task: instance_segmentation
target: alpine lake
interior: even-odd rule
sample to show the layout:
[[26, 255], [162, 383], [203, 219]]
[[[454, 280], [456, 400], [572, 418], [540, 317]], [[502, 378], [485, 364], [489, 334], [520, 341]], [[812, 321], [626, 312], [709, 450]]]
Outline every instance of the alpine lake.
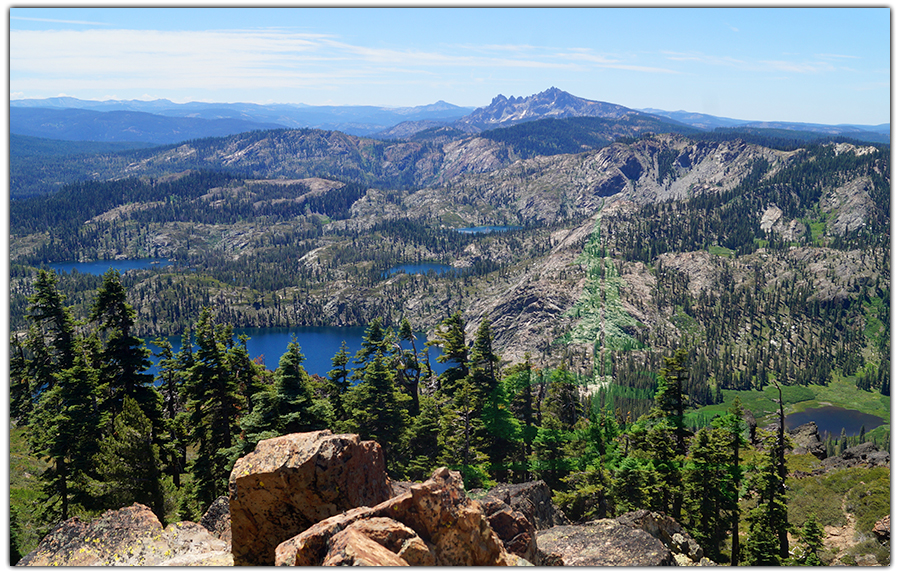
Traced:
[[[251, 359], [259, 359], [267, 369], [276, 370], [281, 356], [285, 353], [290, 342], [296, 339], [305, 358], [303, 365], [307, 372], [325, 377], [332, 368], [332, 359], [339, 351], [342, 343], [346, 343], [351, 361], [347, 368], [355, 367], [352, 360], [356, 352], [361, 349], [366, 328], [357, 326], [340, 327], [328, 326], [299, 326], [295, 327], [234, 328], [234, 340], [243, 335], [248, 337], [247, 350]], [[59, 273], [79, 272], [85, 274], [102, 275], [112, 268], [122, 273], [134, 270], [148, 269], [172, 266], [172, 262], [165, 259], [146, 258], [79, 262], [52, 263], [45, 266]], [[415, 265], [404, 265], [391, 269], [390, 273], [403, 272], [409, 274], [439, 272], [452, 267], [435, 263], [423, 263]], [[447, 366], [436, 361], [441, 351], [432, 347], [429, 352], [430, 365], [436, 373], [443, 372]], [[150, 373], [155, 375], [158, 371], [156, 353], [161, 349], [146, 339], [145, 344], [152, 353]], [[416, 348], [420, 353], [425, 347], [425, 333], [417, 332], [416, 337]], [[168, 337], [175, 353], [181, 349], [182, 336]], [[412, 349], [407, 341], [401, 345], [406, 349]]]

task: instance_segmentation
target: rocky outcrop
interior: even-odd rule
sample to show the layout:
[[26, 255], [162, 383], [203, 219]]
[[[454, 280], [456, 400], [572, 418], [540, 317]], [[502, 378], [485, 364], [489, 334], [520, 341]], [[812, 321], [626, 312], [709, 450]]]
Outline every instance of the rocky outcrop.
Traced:
[[85, 522], [75, 517], [60, 523], [44, 538], [36, 549], [21, 559], [17, 565], [44, 566], [97, 566], [126, 565], [139, 566], [232, 565], [233, 561], [226, 542], [215, 537], [203, 526], [190, 522], [178, 522], [164, 527], [149, 508], [138, 503], [126, 508], [108, 511], [95, 520]]
[[638, 566], [681, 565], [715, 565], [712, 561], [704, 557], [702, 550], [693, 538], [672, 517], [645, 510], [640, 510], [624, 514], [615, 519], [602, 519], [579, 525], [556, 526], [548, 530], [538, 532], [538, 556], [536, 564], [544, 566]]
[[637, 566], [644, 567], [676, 564], [673, 554], [663, 543], [645, 531], [622, 525], [611, 519], [603, 519], [579, 525], [557, 526], [550, 529], [538, 532], [537, 541], [539, 552], [539, 558], [536, 564], [542, 566]]
[[359, 507], [321, 521], [298, 535], [281, 543], [276, 550], [275, 564], [306, 566], [339, 564], [428, 565], [459, 565], [466, 566], [513, 565], [519, 562], [515, 556], [507, 552], [478, 503], [468, 498], [463, 488], [461, 474], [441, 467], [426, 482], [412, 485], [409, 491], [372, 507]]
[[849, 448], [837, 455], [825, 459], [822, 464], [825, 471], [836, 469], [852, 467], [871, 467], [884, 466], [886, 467], [890, 465], [890, 453], [886, 451], [880, 450], [871, 442], [865, 442], [865, 443]]
[[809, 453], [823, 461], [827, 456], [826, 447], [819, 434], [817, 425], [813, 422], [809, 422], [789, 431], [790, 441], [793, 446], [793, 454], [804, 454]]
[[487, 517], [491, 527], [501, 540], [505, 549], [509, 552], [517, 555], [530, 562], [535, 562], [537, 556], [536, 533], [534, 525], [520, 512], [514, 509], [504, 501], [492, 496], [486, 496], [478, 499], [479, 505]]
[[699, 545], [675, 519], [663, 514], [646, 510], [640, 510], [623, 514], [615, 519], [618, 523], [645, 531], [663, 543], [676, 556], [681, 555], [685, 556], [692, 562], [700, 562], [703, 558], [703, 552]]
[[473, 489], [472, 494], [477, 500], [481, 495], [485, 495], [479, 501], [495, 498], [524, 516], [536, 530], [542, 530], [558, 525], [569, 525], [569, 521], [565, 516], [552, 502], [552, 492], [543, 480], [514, 484], [503, 484], [496, 486], [485, 492]]
[[357, 435], [346, 434], [334, 435], [328, 430], [293, 434], [261, 441], [253, 452], [237, 461], [232, 471], [229, 484], [233, 552], [235, 565], [270, 565], [275, 562], [275, 546], [327, 518], [357, 507], [375, 505], [391, 497], [390, 483], [385, 472], [385, 463], [380, 445], [372, 441], [361, 441]]
[[232, 536], [229, 500], [227, 496], [221, 496], [214, 501], [201, 518], [200, 524], [216, 537], [226, 542], [230, 550]]
[[889, 514], [875, 523], [872, 531], [876, 538], [880, 541], [886, 542], [890, 540], [890, 536], [891, 520]]

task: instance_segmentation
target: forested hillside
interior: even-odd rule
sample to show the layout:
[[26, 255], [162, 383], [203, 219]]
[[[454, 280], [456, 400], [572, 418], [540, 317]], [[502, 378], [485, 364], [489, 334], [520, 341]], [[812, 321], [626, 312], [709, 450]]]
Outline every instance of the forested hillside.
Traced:
[[[15, 542], [26, 551], [28, 534], [73, 514], [90, 515], [133, 499], [149, 504], [162, 519], [193, 518], [221, 493], [231, 463], [258, 440], [279, 433], [326, 427], [380, 440], [394, 478], [419, 479], [440, 464], [461, 469], [469, 488], [504, 481], [546, 480], [571, 519], [589, 519], [645, 506], [681, 518], [708, 553], [722, 563], [795, 563], [779, 540], [809, 520], [792, 490], [783, 488], [788, 472], [818, 468], [810, 457], [788, 456], [778, 434], [760, 431], [751, 448], [743, 420], [748, 417], [763, 426], [779, 419], [778, 395], [788, 414], [840, 397], [886, 422], [866, 435], [884, 448], [890, 429], [890, 150], [886, 146], [790, 141], [770, 133], [751, 142], [730, 132], [640, 135], [620, 125], [613, 138], [600, 131], [606, 119], [532, 124], [444, 141], [377, 141], [312, 130], [259, 132], [84, 160], [100, 177], [10, 203], [12, 417], [42, 464], [40, 515], [16, 497]], [[235, 326], [352, 325], [369, 327], [360, 356], [337, 355], [327, 378], [310, 376], [302, 369], [302, 349], [291, 345], [274, 373], [249, 360], [244, 344], [230, 335]], [[168, 257], [174, 265], [99, 277], [37, 270], [52, 261]], [[148, 359], [143, 340], [187, 333], [181, 353], [163, 358], [156, 380], [144, 372]], [[153, 444], [151, 480], [123, 488], [147, 466], [117, 467], [108, 461]], [[391, 274], [395, 266], [426, 261], [450, 266], [452, 274]], [[439, 347], [446, 370], [437, 377], [422, 351], [426, 344]], [[854, 439], [825, 436], [832, 452], [849, 448]], [[859, 478], [880, 489], [887, 476], [874, 470]], [[462, 233], [457, 229], [481, 225], [502, 227], [496, 233]], [[841, 500], [859, 494], [831, 483], [831, 492]], [[883, 507], [853, 511], [862, 525]], [[428, 331], [428, 341], [414, 339], [412, 331]]]

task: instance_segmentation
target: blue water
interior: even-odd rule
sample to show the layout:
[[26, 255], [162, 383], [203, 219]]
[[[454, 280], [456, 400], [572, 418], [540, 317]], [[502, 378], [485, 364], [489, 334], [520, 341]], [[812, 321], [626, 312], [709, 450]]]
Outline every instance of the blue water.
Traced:
[[497, 232], [501, 232], [520, 229], [523, 227], [517, 226], [476, 226], [478, 227], [460, 228], [456, 229], [458, 232], [468, 234], [483, 234]]
[[46, 264], [46, 266], [58, 273], [64, 272], [70, 273], [75, 270], [83, 274], [102, 275], [112, 268], [116, 269], [121, 273], [131, 270], [154, 268], [173, 265], [171, 261], [165, 259], [151, 258], [143, 259], [103, 260], [99, 261], [79, 262], [71, 261], [67, 262]]
[[411, 274], [427, 274], [433, 272], [439, 275], [455, 272], [459, 272], [459, 270], [449, 265], [438, 263], [421, 263], [417, 264], [410, 264], [397, 266], [393, 267], [387, 271], [388, 276], [400, 273]]
[[[346, 341], [351, 361], [347, 368], [355, 367], [352, 361], [355, 354], [361, 347], [362, 338], [366, 329], [362, 327], [273, 327], [269, 328], [236, 328], [234, 332], [236, 341], [238, 335], [244, 334], [250, 337], [247, 343], [248, 352], [251, 359], [260, 358], [267, 369], [275, 370], [282, 355], [286, 352], [292, 336], [296, 336], [301, 352], [305, 358], [303, 365], [307, 372], [325, 377], [332, 368], [331, 360], [339, 352], [342, 341]], [[447, 366], [436, 361], [441, 349], [432, 347], [429, 352], [431, 365], [435, 372], [443, 372]], [[174, 353], [181, 349], [181, 335], [168, 338]], [[416, 348], [419, 352], [424, 348], [426, 338], [424, 333], [416, 333]], [[158, 351], [158, 347], [147, 340], [145, 345], [153, 352]], [[149, 371], [155, 375], [158, 371], [156, 364], [157, 359], [154, 355], [151, 359], [155, 365]], [[411, 349], [408, 343], [402, 343], [403, 348]]]
[[839, 437], [843, 428], [848, 436], [854, 436], [859, 435], [859, 430], [864, 426], [867, 432], [885, 423], [882, 418], [855, 410], [846, 409], [833, 406], [827, 406], [813, 409], [809, 409], [785, 416], [785, 424], [790, 430], [811, 421], [816, 423], [820, 435], [824, 440], [826, 431], [830, 433], [832, 437]]

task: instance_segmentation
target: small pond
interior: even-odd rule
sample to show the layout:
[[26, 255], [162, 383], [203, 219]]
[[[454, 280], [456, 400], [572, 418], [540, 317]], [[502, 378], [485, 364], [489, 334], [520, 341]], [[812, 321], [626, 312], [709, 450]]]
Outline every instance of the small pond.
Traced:
[[97, 261], [79, 262], [73, 261], [47, 264], [46, 267], [58, 273], [64, 272], [69, 273], [76, 271], [83, 274], [104, 275], [111, 267], [122, 273], [130, 270], [145, 269], [172, 265], [173, 264], [170, 260], [155, 258], [138, 259], [104, 260]]
[[787, 415], [785, 421], [787, 428], [793, 429], [811, 421], [816, 423], [820, 436], [824, 439], [827, 431], [834, 437], [840, 436], [842, 430], [845, 430], [847, 436], [857, 436], [862, 426], [867, 432], [885, 423], [880, 417], [858, 411], [832, 406], [826, 406], [818, 408], [810, 409]]
[[471, 234], [483, 234], [497, 232], [501, 232], [521, 229], [521, 226], [476, 226], [478, 227], [460, 228], [456, 229], [458, 233]]

